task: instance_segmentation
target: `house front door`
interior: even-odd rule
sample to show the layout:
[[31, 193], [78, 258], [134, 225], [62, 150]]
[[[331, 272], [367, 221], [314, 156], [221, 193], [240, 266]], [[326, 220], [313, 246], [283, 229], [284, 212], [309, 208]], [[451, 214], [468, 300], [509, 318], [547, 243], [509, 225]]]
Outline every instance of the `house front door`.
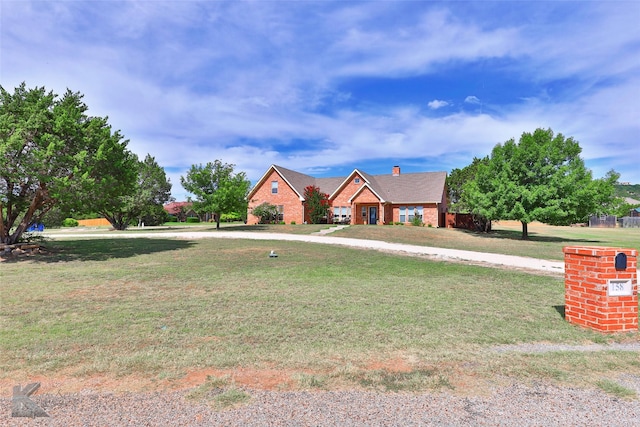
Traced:
[[369, 217], [368, 224], [372, 225], [376, 225], [377, 223], [377, 208], [376, 206], [372, 206], [370, 207], [369, 208]]

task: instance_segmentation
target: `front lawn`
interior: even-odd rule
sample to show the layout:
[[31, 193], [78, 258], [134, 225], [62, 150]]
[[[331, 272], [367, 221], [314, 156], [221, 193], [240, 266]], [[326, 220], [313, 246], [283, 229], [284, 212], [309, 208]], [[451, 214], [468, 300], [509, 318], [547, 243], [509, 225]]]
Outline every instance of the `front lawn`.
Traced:
[[[615, 352], [532, 355], [494, 352], [494, 345], [537, 342], [577, 344], [638, 339], [638, 333], [608, 337], [573, 326], [563, 321], [564, 288], [563, 279], [481, 267], [453, 264], [356, 249], [292, 242], [209, 239], [192, 241], [156, 238], [142, 239], [99, 239], [55, 242], [50, 245], [51, 255], [2, 261], [0, 328], [0, 379], [16, 381], [36, 376], [134, 378], [167, 386], [179, 385], [189, 372], [206, 369], [231, 375], [242, 370], [274, 370], [288, 373], [280, 388], [315, 386], [326, 388], [347, 387], [384, 388], [393, 373], [405, 372], [392, 380], [416, 389], [445, 387], [460, 390], [472, 383], [538, 379], [590, 385], [621, 372], [640, 374], [640, 364], [636, 353]], [[267, 256], [272, 249], [278, 253], [278, 259]]]

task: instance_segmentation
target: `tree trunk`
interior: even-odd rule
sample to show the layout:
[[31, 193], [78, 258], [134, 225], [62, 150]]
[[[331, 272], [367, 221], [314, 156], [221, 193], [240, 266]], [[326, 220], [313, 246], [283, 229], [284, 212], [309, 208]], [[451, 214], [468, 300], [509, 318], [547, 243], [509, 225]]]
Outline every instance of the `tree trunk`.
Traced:
[[528, 235], [528, 223], [521, 221], [522, 225], [522, 235], [521, 239], [524, 240], [528, 240], [529, 236]]
[[109, 215], [102, 212], [101, 214], [106, 218], [114, 229], [122, 231], [126, 229], [128, 225], [128, 217], [124, 217], [124, 216], [119, 214]]
[[6, 238], [5, 233], [4, 214], [4, 210], [2, 203], [0, 203], [0, 243], [5, 243]]
[[[11, 232], [11, 227], [14, 221], [8, 218], [8, 222], [7, 226], [3, 225], [3, 230], [4, 234], [2, 236], [3, 243], [8, 244], [14, 244], [18, 242], [21, 236], [29, 226], [35, 213], [39, 207], [43, 205], [42, 189], [38, 189], [26, 212], [12, 233]], [[4, 221], [4, 216], [0, 215], [2, 217], [2, 221]]]
[[216, 222], [216, 229], [219, 230], [220, 228], [220, 219], [221, 215], [218, 213], [214, 213]]

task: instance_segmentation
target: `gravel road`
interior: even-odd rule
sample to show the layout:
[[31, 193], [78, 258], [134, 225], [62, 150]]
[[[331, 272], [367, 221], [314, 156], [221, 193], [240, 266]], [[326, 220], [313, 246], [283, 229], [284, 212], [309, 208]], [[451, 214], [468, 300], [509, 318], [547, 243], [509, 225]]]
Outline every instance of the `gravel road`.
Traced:
[[[32, 397], [51, 417], [34, 419], [11, 418], [11, 398], [0, 398], [0, 426], [269, 426], [640, 426], [640, 401], [619, 399], [598, 390], [558, 387], [542, 383], [494, 387], [487, 395], [462, 396], [447, 392], [414, 394], [349, 391], [314, 392], [304, 391], [284, 392], [246, 389], [252, 400], [235, 409], [214, 410], [204, 402], [184, 399], [189, 390], [167, 392], [111, 394], [87, 390], [72, 394], [39, 394]], [[180, 232], [182, 233], [71, 234], [67, 237], [174, 238], [189, 239], [212, 238], [242, 238], [299, 241], [350, 246], [428, 256], [446, 260], [460, 261], [562, 274], [564, 269], [563, 263], [529, 258], [363, 240], [332, 237], [324, 234], [311, 236], [265, 233], [224, 232]], [[640, 378], [628, 375], [619, 381], [640, 395]], [[497, 346], [494, 351], [544, 351], [535, 347]], [[616, 350], [639, 351], [640, 346], [633, 344]], [[606, 351], [606, 347], [588, 347], [585, 351]], [[65, 234], [48, 237], [65, 238]]]
[[[204, 403], [186, 400], [183, 392], [143, 394], [98, 394], [90, 392], [68, 395], [50, 395], [34, 396], [33, 400], [48, 412], [51, 417], [35, 419], [0, 417], [0, 425], [13, 426], [279, 426], [613, 426], [640, 426], [640, 402], [621, 400], [593, 390], [582, 390], [538, 384], [531, 386], [515, 385], [497, 389], [489, 396], [460, 397], [445, 393], [408, 394], [400, 393], [372, 393], [353, 391], [319, 392], [291, 392], [249, 391], [252, 401], [236, 409], [215, 411]], [[0, 400], [4, 414], [10, 413], [10, 399]]]

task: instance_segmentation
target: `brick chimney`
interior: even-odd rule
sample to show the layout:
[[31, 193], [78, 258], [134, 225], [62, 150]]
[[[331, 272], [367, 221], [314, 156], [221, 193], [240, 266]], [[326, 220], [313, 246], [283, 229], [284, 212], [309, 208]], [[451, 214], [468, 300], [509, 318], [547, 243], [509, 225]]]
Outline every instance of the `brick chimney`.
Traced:
[[400, 176], [400, 166], [393, 166], [392, 172], [392, 176]]

